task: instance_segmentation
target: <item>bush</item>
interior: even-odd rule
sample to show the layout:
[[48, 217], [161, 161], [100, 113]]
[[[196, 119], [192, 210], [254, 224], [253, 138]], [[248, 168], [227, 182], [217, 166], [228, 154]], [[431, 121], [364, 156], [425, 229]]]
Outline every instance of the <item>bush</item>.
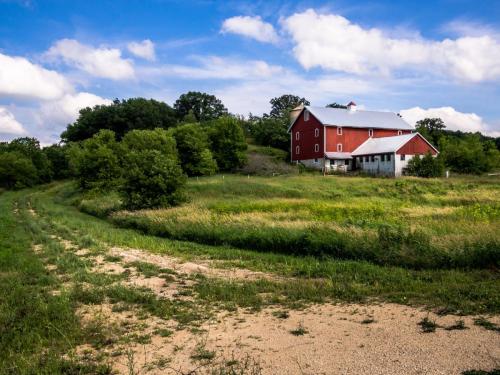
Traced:
[[415, 155], [408, 163], [406, 170], [407, 174], [415, 176], [428, 178], [433, 177], [439, 177], [443, 175], [444, 171], [444, 165], [440, 157], [433, 157], [431, 153], [427, 153], [422, 159], [419, 155]]
[[51, 168], [52, 172], [52, 177], [57, 180], [58, 179], [64, 179], [70, 177], [71, 173], [69, 165], [68, 146], [62, 146], [55, 144], [47, 147], [44, 147], [42, 151], [46, 156], [50, 163]]
[[246, 163], [246, 156], [245, 151], [247, 148], [243, 130], [236, 118], [230, 117], [223, 117], [206, 124], [211, 149], [218, 166], [221, 171], [231, 171], [241, 167]]
[[80, 144], [73, 144], [69, 150], [71, 167], [78, 179], [80, 186], [84, 189], [95, 189], [110, 190], [118, 186], [121, 172], [119, 156], [119, 148], [118, 143], [115, 138], [115, 132], [108, 130], [101, 130], [91, 138], [86, 140]]
[[175, 139], [182, 168], [187, 175], [192, 176], [213, 175], [217, 170], [217, 165], [209, 148], [208, 138], [203, 128], [198, 124], [187, 124], [174, 128], [171, 132]]
[[165, 130], [156, 129], [152, 131], [135, 130], [126, 134], [122, 142], [123, 183], [120, 189], [124, 197], [124, 203], [127, 208], [132, 209], [150, 208], [174, 205], [183, 200], [182, 189], [186, 180], [179, 163], [175, 141]]
[[9, 189], [18, 189], [35, 185], [38, 181], [38, 173], [30, 158], [25, 156], [19, 152], [12, 152], [0, 153], [0, 186]]

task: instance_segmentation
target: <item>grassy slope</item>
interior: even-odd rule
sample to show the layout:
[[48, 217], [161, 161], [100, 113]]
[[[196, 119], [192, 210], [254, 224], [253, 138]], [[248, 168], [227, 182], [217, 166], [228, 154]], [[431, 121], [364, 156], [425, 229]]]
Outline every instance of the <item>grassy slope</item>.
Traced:
[[[227, 245], [255, 250], [307, 255], [324, 255], [348, 259], [363, 259], [379, 264], [400, 265], [415, 268], [491, 267], [500, 261], [500, 182], [498, 178], [467, 178], [444, 180], [352, 178], [305, 176], [270, 178], [234, 176], [191, 179], [188, 187], [189, 203], [173, 209], [149, 210], [132, 213], [120, 212], [113, 215], [113, 220], [120, 226], [140, 229], [150, 234], [214, 245]], [[116, 208], [116, 199], [108, 201], [106, 207], [102, 207], [103, 201], [99, 199], [83, 201], [81, 206], [86, 212], [104, 215], [107, 209]]]
[[153, 252], [169, 254], [185, 258], [202, 257], [220, 261], [221, 266], [236, 266], [275, 273], [279, 275], [298, 277], [293, 281], [282, 283], [263, 281], [248, 282], [244, 284], [229, 283], [222, 280], [199, 284], [197, 291], [201, 299], [235, 303], [242, 306], [260, 305], [260, 293], [272, 293], [277, 299], [290, 303], [328, 300], [359, 301], [371, 298], [401, 303], [421, 304], [443, 308], [448, 311], [459, 311], [465, 313], [500, 312], [499, 280], [497, 272], [485, 270], [462, 271], [456, 270], [439, 270], [415, 271], [394, 267], [381, 267], [366, 262], [325, 259], [250, 251], [222, 246], [209, 246], [187, 242], [169, 240], [141, 234], [136, 231], [118, 228], [109, 222], [98, 219], [77, 211], [72, 205], [78, 198], [72, 183], [64, 183], [31, 195], [32, 204], [40, 215], [50, 220], [51, 226], [60, 232], [75, 236], [76, 241], [146, 249]]

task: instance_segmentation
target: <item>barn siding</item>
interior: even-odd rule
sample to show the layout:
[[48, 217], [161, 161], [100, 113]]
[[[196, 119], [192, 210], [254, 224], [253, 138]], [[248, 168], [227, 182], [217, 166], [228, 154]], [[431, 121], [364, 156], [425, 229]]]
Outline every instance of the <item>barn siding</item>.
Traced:
[[397, 150], [396, 154], [401, 155], [401, 154], [410, 155], [415, 155], [417, 154], [422, 155], [431, 152], [432, 155], [436, 155], [438, 153], [419, 135], [414, 137], [407, 143], [398, 150]]
[[[308, 121], [304, 121], [304, 111], [302, 111], [291, 129], [291, 138], [292, 136], [291, 149], [292, 161], [301, 160], [320, 158], [324, 158], [324, 139], [323, 126], [310, 112]], [[314, 152], [315, 144], [319, 144], [319, 152]], [[296, 148], [297, 144], [300, 148], [300, 154], [296, 155]], [[319, 136], [315, 138], [315, 129], [319, 129]], [[300, 139], [296, 141], [296, 132], [300, 132]]]
[[[337, 127], [328, 126], [330, 127], [326, 127], [326, 152], [337, 152], [337, 144], [341, 143], [343, 148], [343, 152], [352, 152], [369, 138], [369, 128], [358, 128], [342, 127], [342, 135], [337, 135]], [[392, 136], [398, 135], [398, 130], [386, 129], [373, 129], [373, 138]], [[411, 130], [403, 130], [401, 134], [406, 134], [411, 133]]]

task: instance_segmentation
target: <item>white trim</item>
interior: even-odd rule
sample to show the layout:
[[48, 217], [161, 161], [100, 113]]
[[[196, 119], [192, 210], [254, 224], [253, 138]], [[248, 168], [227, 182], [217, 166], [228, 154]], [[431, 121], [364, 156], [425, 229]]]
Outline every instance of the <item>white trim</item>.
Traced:
[[370, 137], [368, 138], [373, 137], [374, 132], [373, 128], [369, 128], [368, 131], [368, 135]]
[[396, 134], [401, 135], [403, 134], [402, 130], [398, 130], [398, 133]]
[[309, 111], [305, 110], [307, 111], [304, 111], [304, 122], [310, 121], [309, 120], [309, 116], [310, 118]]
[[314, 132], [315, 136], [315, 137], [319, 137], [319, 128], [315, 128], [315, 134]]
[[300, 154], [300, 146], [297, 145], [295, 149], [296, 153], [295, 151], [296, 155], [298, 155]]
[[337, 152], [344, 152], [342, 151], [343, 147], [342, 143], [338, 143], [337, 146]]
[[337, 135], [341, 135], [343, 134], [343, 130], [342, 127], [338, 126], [340, 127], [337, 127]]
[[319, 144], [315, 144], [314, 152], [315, 150], [315, 152], [319, 152]]
[[323, 153], [326, 153], [326, 128], [327, 127], [323, 126]]
[[300, 140], [300, 133], [298, 130], [295, 134], [295, 140], [298, 140], [296, 141]]

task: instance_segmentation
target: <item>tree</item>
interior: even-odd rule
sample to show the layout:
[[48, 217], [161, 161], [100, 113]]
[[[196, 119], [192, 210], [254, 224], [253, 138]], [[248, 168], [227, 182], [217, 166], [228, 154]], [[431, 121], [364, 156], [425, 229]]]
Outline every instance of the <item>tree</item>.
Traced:
[[53, 145], [43, 148], [42, 151], [46, 156], [50, 163], [53, 179], [62, 179], [70, 177], [71, 173], [69, 165], [68, 146], [62, 146], [57, 144], [53, 144]]
[[272, 106], [269, 116], [275, 118], [280, 118], [284, 119], [285, 117], [288, 121], [289, 114], [291, 110], [301, 104], [306, 105], [310, 105], [310, 102], [306, 99], [301, 97], [293, 95], [288, 94], [277, 97], [270, 100], [271, 108]]
[[223, 117], [206, 124], [210, 145], [210, 147], [218, 166], [221, 171], [230, 171], [242, 167], [246, 161], [246, 156], [245, 151], [247, 146], [242, 128], [238, 120], [233, 117]]
[[416, 130], [434, 145], [438, 145], [440, 139], [443, 135], [443, 131], [446, 127], [442, 119], [438, 118], [427, 118], [417, 121], [416, 126]]
[[119, 180], [121, 173], [118, 143], [114, 132], [110, 130], [100, 130], [97, 134], [79, 144], [72, 144], [69, 151], [70, 159], [70, 165], [78, 179], [80, 186], [84, 189], [98, 189], [109, 190], [115, 188], [119, 185]]
[[187, 119], [191, 122], [193, 114], [198, 122], [213, 120], [228, 114], [228, 111], [221, 101], [213, 95], [210, 95], [206, 93], [196, 92], [191, 91], [181, 95], [174, 104], [174, 108], [177, 112], [177, 117], [181, 120]]
[[416, 155], [409, 161], [406, 169], [406, 173], [410, 175], [427, 178], [432, 177], [439, 177], [443, 175], [444, 171], [444, 165], [442, 159], [439, 157], [435, 157], [430, 153], [428, 153], [421, 158], [420, 155]]
[[17, 189], [34, 186], [39, 180], [37, 171], [30, 158], [18, 151], [0, 152], [0, 186], [9, 189]]
[[123, 170], [123, 183], [120, 189], [124, 197], [124, 203], [127, 208], [134, 209], [161, 207], [174, 205], [183, 200], [182, 188], [185, 184], [186, 180], [179, 163], [175, 140], [164, 129], [156, 129], [151, 131], [141, 130], [135, 130], [126, 134], [121, 143]]
[[348, 106], [339, 104], [335, 102], [327, 105], [326, 104], [326, 108], [334, 108], [347, 109], [347, 107]]
[[288, 151], [290, 146], [290, 137], [288, 130], [289, 122], [284, 122], [283, 119], [267, 117], [268, 118], [261, 118], [254, 120], [254, 121], [251, 127], [251, 134], [254, 138], [256, 143], [261, 145], [273, 147]]
[[126, 100], [119, 101], [117, 98], [111, 105], [98, 105], [91, 108], [85, 108], [81, 110], [78, 119], [72, 124], [68, 125], [67, 129], [61, 134], [61, 139], [66, 142], [76, 142], [90, 138], [100, 130], [105, 129], [112, 130], [115, 134], [117, 139], [121, 139], [128, 131], [136, 129], [151, 129], [160, 128], [167, 129], [177, 124], [175, 110], [165, 103], [151, 99], [135, 98]]
[[175, 139], [180, 161], [184, 172], [189, 176], [213, 175], [217, 170], [217, 165], [209, 148], [208, 138], [203, 128], [198, 124], [187, 124], [176, 127], [170, 131]]

